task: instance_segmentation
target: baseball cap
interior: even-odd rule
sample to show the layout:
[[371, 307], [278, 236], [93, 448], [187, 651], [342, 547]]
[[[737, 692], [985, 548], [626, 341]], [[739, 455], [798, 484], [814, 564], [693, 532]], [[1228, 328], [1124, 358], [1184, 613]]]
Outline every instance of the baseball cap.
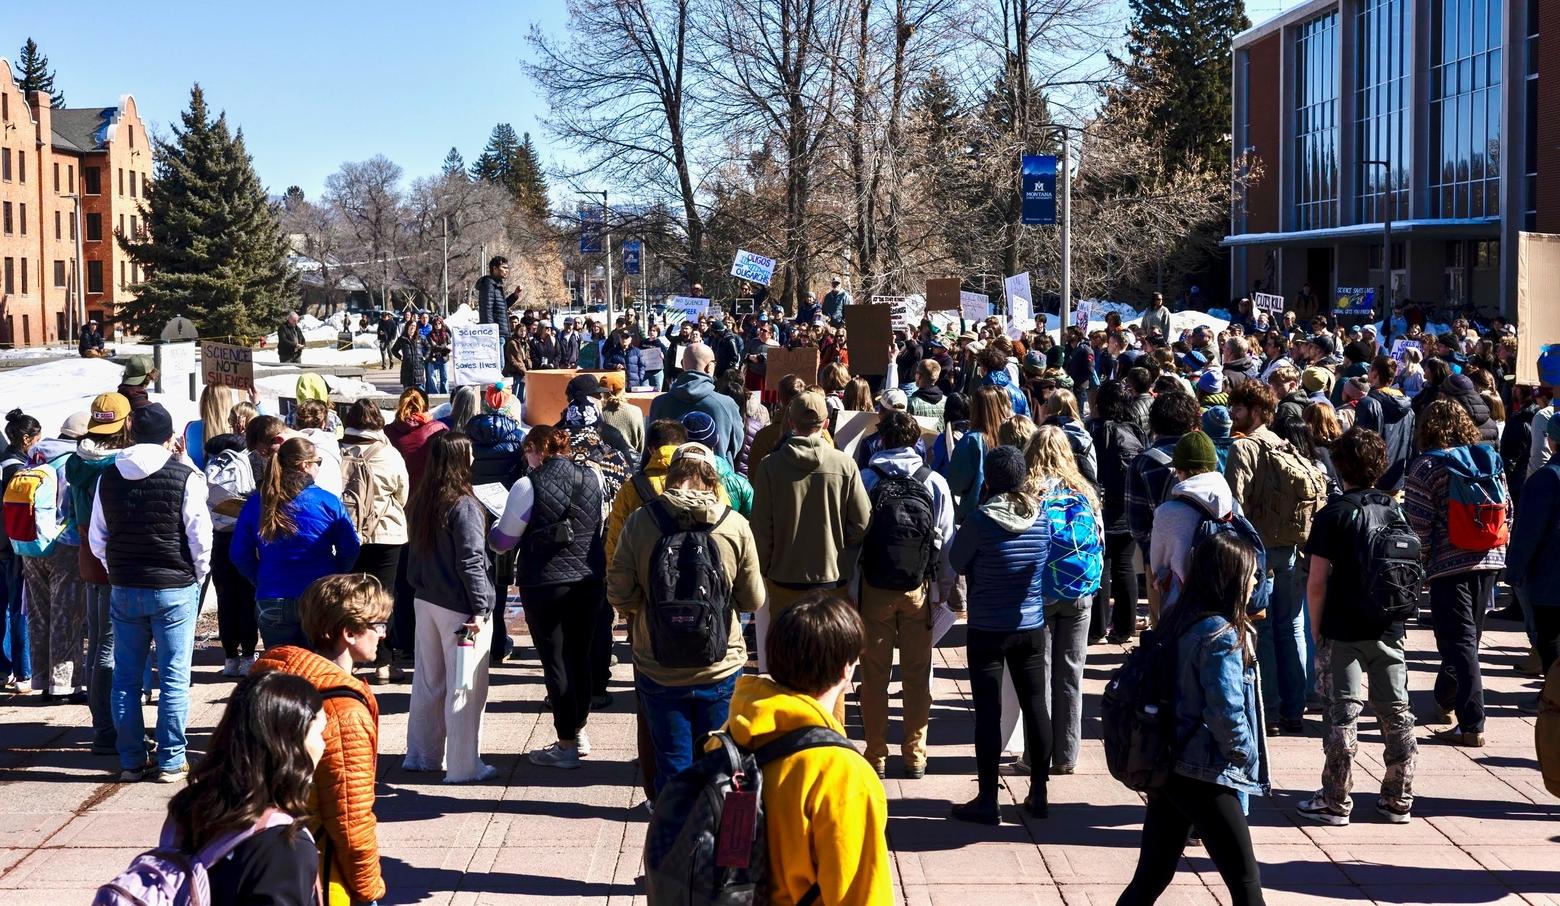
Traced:
[[117, 392], [101, 394], [94, 399], [91, 405], [89, 414], [91, 425], [87, 430], [88, 434], [111, 435], [121, 431], [125, 420], [131, 413], [131, 407], [127, 398]]
[[91, 424], [91, 413], [87, 411], [81, 411], [72, 414], [63, 422], [59, 431], [58, 438], [65, 440], [78, 440], [85, 436]]
[[894, 409], [906, 411], [908, 407], [908, 398], [902, 390], [894, 388], [882, 392], [880, 399], [880, 409], [884, 411]]
[[1179, 360], [1182, 365], [1192, 370], [1199, 370], [1207, 365], [1207, 359], [1203, 354], [1195, 350], [1191, 350], [1181, 356]]
[[704, 461], [714, 465], [715, 454], [711, 448], [700, 442], [690, 441], [676, 447], [671, 458], [672, 463], [682, 459], [694, 459]]
[[160, 403], [152, 403], [131, 413], [132, 439], [137, 444], [165, 444], [173, 435], [172, 417]]
[[573, 399], [582, 396], [600, 397], [604, 393], [600, 382], [594, 374], [580, 374], [571, 379], [568, 383], [566, 389], [566, 398]]
[[1317, 347], [1326, 355], [1331, 355], [1335, 352], [1336, 346], [1332, 336], [1324, 333], [1311, 334], [1307, 339], [1306, 342]]
[[804, 391], [791, 400], [788, 406], [788, 415], [792, 426], [801, 429], [813, 429], [828, 422], [827, 406], [822, 394], [816, 391]]
[[1301, 384], [1304, 391], [1308, 394], [1312, 394], [1325, 391], [1332, 381], [1332, 374], [1324, 368], [1313, 366], [1305, 369], [1301, 375]]
[[144, 384], [154, 367], [150, 358], [143, 355], [131, 356], [126, 365], [122, 379], [122, 383], [129, 386], [137, 386]]

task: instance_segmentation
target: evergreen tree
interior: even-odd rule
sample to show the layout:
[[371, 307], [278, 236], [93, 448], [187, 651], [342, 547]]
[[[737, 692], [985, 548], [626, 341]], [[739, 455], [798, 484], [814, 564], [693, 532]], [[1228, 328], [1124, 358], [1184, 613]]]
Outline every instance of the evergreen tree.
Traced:
[[442, 165], [442, 172], [445, 177], [466, 177], [466, 167], [462, 156], [456, 147], [451, 147]]
[[514, 185], [512, 179], [515, 160], [520, 148], [519, 138], [510, 124], [500, 123], [495, 126], [485, 149], [471, 167], [471, 174], [473, 178], [503, 185], [513, 191]]
[[517, 153], [514, 168], [514, 190], [517, 198], [523, 207], [537, 219], [545, 218], [548, 213], [548, 190], [539, 156], [529, 133], [525, 133]]
[[55, 82], [56, 73], [48, 69], [48, 57], [43, 55], [35, 41], [28, 37], [21, 49], [19, 59], [15, 69], [15, 81], [24, 98], [29, 91], [48, 91], [52, 98], [51, 106], [56, 109], [65, 107], [63, 93], [56, 93]]
[[283, 210], [291, 212], [299, 210], [306, 202], [305, 194], [300, 186], [292, 185], [288, 187], [283, 196], [282, 202]]
[[171, 140], [157, 140], [154, 145], [155, 177], [146, 195], [145, 238], [135, 242], [120, 234], [119, 243], [129, 257], [146, 271], [145, 281], [132, 287], [137, 297], [120, 306], [120, 313], [141, 332], [155, 332], [169, 319], [180, 314], [194, 321], [202, 336], [256, 338], [269, 332], [297, 300], [297, 277], [288, 264], [288, 243], [245, 148], [242, 132], [231, 134], [224, 113], [211, 120], [201, 87], [193, 86], [189, 109], [181, 115], [182, 127], [174, 127]]
[[1155, 139], [1169, 170], [1228, 168], [1230, 159], [1231, 55], [1233, 36], [1250, 26], [1241, 0], [1129, 0], [1132, 17], [1127, 33], [1126, 59], [1111, 58], [1124, 77], [1124, 85], [1108, 93], [1109, 104], [1132, 104], [1137, 88], [1156, 88], [1153, 120], [1163, 125]]
[[520, 139], [509, 124], [501, 123], [495, 127], [482, 154], [471, 167], [471, 176], [502, 186], [528, 214], [543, 219], [548, 213], [547, 189], [540, 160], [528, 132]]

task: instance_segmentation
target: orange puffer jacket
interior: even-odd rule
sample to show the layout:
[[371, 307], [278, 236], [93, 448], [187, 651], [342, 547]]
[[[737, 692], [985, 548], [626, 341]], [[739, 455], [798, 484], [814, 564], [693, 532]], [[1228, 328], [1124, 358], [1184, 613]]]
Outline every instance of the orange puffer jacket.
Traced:
[[371, 902], [382, 899], [387, 891], [381, 872], [374, 807], [377, 759], [378, 703], [367, 685], [339, 668], [335, 663], [305, 648], [285, 646], [266, 651], [256, 662], [254, 671], [279, 670], [308, 679], [325, 698], [325, 751], [316, 771], [310, 807], [326, 834], [322, 837], [315, 828], [321, 851], [332, 853], [334, 863], [321, 885], [333, 879], [345, 885], [355, 901]]

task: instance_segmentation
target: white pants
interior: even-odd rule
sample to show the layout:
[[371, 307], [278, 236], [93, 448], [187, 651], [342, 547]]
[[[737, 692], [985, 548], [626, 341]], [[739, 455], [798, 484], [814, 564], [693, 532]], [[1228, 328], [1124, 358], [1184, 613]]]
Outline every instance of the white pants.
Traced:
[[488, 693], [489, 655], [493, 625], [489, 620], [475, 638], [475, 656], [462, 665], [457, 657], [457, 633], [469, 617], [421, 599], [415, 599], [416, 630], [415, 664], [409, 711], [407, 753], [404, 762], [408, 769], [432, 771], [445, 764], [447, 782], [462, 782], [475, 779], [483, 768], [480, 758], [482, 721]]

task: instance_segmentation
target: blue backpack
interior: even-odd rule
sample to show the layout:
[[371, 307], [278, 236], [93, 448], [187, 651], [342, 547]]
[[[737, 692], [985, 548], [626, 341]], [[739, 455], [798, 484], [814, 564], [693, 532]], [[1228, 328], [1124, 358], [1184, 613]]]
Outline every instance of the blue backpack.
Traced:
[[1100, 529], [1096, 512], [1083, 495], [1059, 485], [1054, 485], [1042, 495], [1040, 519], [1044, 520], [1047, 532], [1047, 558], [1042, 574], [1042, 594], [1046, 600], [1074, 600], [1094, 594], [1100, 589], [1103, 566], [1103, 552]]
[[1232, 512], [1227, 519], [1212, 513], [1198, 498], [1181, 496], [1171, 498], [1192, 507], [1203, 517], [1194, 533], [1193, 549], [1206, 539], [1220, 533], [1232, 533], [1252, 547], [1256, 554], [1256, 584], [1248, 605], [1248, 614], [1254, 615], [1267, 609], [1269, 594], [1265, 548], [1260, 536], [1236, 503]]

